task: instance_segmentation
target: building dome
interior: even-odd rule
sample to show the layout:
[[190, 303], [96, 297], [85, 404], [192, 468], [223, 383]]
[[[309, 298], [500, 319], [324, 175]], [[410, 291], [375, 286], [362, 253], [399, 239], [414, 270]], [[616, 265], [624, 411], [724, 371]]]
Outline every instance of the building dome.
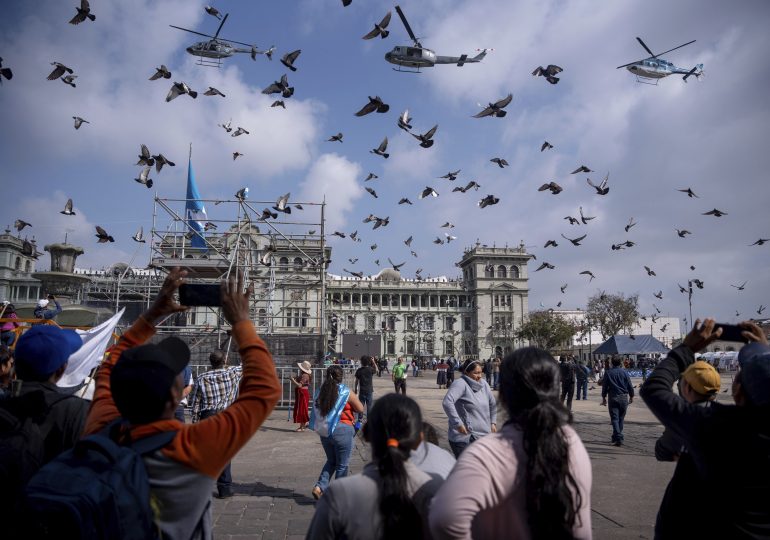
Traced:
[[378, 273], [374, 278], [375, 280], [382, 281], [401, 281], [401, 276], [400, 272], [392, 268], [385, 268]]

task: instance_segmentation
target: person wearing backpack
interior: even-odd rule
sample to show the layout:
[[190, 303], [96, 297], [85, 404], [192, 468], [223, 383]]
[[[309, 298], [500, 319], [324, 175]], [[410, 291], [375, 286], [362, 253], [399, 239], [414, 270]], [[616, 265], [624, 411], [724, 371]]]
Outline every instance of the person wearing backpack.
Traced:
[[[212, 539], [211, 495], [217, 478], [225, 466], [250, 439], [277, 403], [281, 390], [270, 352], [257, 334], [249, 315], [249, 291], [244, 293], [243, 276], [234, 271], [221, 285], [222, 313], [232, 328], [232, 335], [238, 346], [243, 365], [243, 374], [237, 399], [221, 413], [194, 424], [183, 424], [173, 417], [183, 392], [183, 371], [189, 360], [189, 350], [182, 340], [172, 336], [156, 344], [145, 344], [155, 333], [155, 326], [169, 316], [187, 309], [173, 299], [188, 272], [175, 267], [169, 273], [152, 305], [123, 335], [102, 364], [96, 377], [96, 388], [85, 430], [86, 437], [74, 450], [40, 471], [50, 473], [48, 478], [33, 478], [27, 490], [27, 499], [45, 506], [46, 501], [54, 510], [49, 514], [40, 511], [33, 513], [36, 523], [56, 518], [56, 501], [80, 491], [82, 499], [98, 485], [103, 491], [110, 488], [110, 481], [90, 482], [94, 487], [75, 486], [52, 494], [51, 485], [61, 486], [66, 480], [66, 469], [56, 470], [53, 466], [77, 462], [78, 454], [91, 456], [110, 452], [121, 458], [110, 465], [113, 477], [126, 482], [126, 488], [113, 489], [114, 505], [105, 504], [86, 516], [80, 514], [78, 522], [98, 524], [99, 535], [80, 530], [80, 536], [133, 538]], [[92, 466], [88, 460], [81, 466], [96, 476], [104, 469], [103, 461], [96, 461]], [[99, 515], [101, 510], [118, 507], [109, 516]], [[120, 453], [109, 445], [120, 443]], [[127, 472], [122, 464], [133, 463]], [[59, 538], [69, 537], [60, 530]], [[36, 490], [33, 494], [30, 488], [34, 482]]]

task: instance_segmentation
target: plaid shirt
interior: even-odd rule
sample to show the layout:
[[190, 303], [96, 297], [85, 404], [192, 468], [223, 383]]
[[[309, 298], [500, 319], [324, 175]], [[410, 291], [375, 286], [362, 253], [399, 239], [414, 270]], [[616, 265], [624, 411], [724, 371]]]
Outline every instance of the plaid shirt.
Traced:
[[198, 422], [200, 418], [200, 412], [208, 410], [221, 411], [228, 407], [236, 398], [242, 373], [242, 366], [213, 369], [199, 376], [193, 389], [191, 405], [192, 409], [192, 423]]

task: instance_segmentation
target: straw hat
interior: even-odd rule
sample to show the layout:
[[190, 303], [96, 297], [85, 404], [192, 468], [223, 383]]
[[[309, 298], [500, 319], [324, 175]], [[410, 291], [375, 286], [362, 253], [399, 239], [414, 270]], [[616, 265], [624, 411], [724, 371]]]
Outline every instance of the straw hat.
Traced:
[[311, 365], [308, 361], [304, 361], [302, 362], [297, 364], [300, 370], [308, 374], [311, 374]]

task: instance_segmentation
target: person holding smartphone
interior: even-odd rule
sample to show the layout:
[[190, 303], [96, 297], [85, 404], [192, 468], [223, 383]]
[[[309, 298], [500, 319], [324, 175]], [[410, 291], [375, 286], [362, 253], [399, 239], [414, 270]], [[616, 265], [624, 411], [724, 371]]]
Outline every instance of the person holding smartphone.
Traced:
[[[62, 312], [62, 307], [56, 299], [54, 295], [49, 294], [46, 299], [39, 300], [33, 312], [35, 318], [49, 320], [55, 319], [56, 316]], [[51, 301], [55, 304], [55, 309], [47, 309]]]

